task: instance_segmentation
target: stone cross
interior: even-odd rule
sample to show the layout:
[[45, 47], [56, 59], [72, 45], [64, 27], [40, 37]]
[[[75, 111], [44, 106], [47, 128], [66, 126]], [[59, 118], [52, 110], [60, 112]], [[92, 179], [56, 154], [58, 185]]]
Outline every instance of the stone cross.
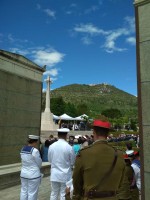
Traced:
[[46, 99], [45, 112], [51, 112], [50, 109], [50, 85], [52, 82], [50, 78], [50, 76], [48, 76], [46, 80], [47, 86], [46, 95]]

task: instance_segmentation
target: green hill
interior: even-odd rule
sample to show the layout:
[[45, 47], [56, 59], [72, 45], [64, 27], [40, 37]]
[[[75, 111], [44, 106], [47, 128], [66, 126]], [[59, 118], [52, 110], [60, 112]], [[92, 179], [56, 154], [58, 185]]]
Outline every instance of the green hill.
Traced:
[[51, 98], [56, 98], [61, 96], [66, 103], [71, 103], [75, 105], [76, 106], [80, 104], [85, 104], [88, 106], [89, 110], [91, 113], [91, 115], [99, 114], [104, 110], [109, 109], [111, 108], [120, 110], [123, 114], [124, 115], [126, 115], [130, 117], [136, 117], [137, 119], [137, 97], [134, 96], [111, 85], [107, 84], [98, 84], [88, 85], [82, 84], [84, 85], [78, 84], [73, 84], [65, 86], [64, 86], [51, 91]]

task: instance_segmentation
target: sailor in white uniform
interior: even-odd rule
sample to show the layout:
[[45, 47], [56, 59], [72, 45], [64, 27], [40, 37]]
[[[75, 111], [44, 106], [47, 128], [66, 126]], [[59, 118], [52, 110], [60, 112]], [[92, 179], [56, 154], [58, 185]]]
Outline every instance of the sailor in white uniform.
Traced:
[[[131, 156], [132, 161], [131, 166], [133, 168], [134, 174], [134, 179], [137, 187], [139, 191], [139, 195], [141, 195], [141, 178], [140, 163], [140, 156], [139, 151], [129, 150], [131, 151], [127, 151], [127, 154], [130, 158]], [[139, 199], [141, 199], [141, 196], [139, 196]]]
[[141, 180], [140, 165], [140, 159], [139, 150], [137, 153], [135, 150], [134, 155], [132, 158], [132, 162], [131, 167], [133, 168], [135, 176], [136, 184], [139, 190], [140, 193], [141, 191]]
[[65, 128], [60, 128], [62, 129], [57, 129], [58, 133], [58, 141], [50, 145], [48, 153], [48, 161], [50, 162], [51, 166], [51, 174], [50, 178], [51, 184], [51, 191], [50, 200], [57, 200], [59, 196], [60, 198], [60, 200], [65, 200], [65, 194], [66, 184], [72, 177], [72, 168], [74, 164], [75, 160], [75, 154], [73, 150], [72, 146], [70, 146], [66, 140], [67, 138], [67, 134], [69, 131], [69, 129]]
[[22, 165], [20, 177], [21, 177], [21, 187], [20, 200], [37, 200], [39, 187], [41, 180], [41, 176], [40, 169], [42, 164], [42, 160], [40, 156], [39, 150], [37, 148], [37, 144], [39, 137], [40, 136], [33, 135], [29, 135], [28, 138], [28, 145], [24, 146], [22, 149], [20, 154], [21, 156]]

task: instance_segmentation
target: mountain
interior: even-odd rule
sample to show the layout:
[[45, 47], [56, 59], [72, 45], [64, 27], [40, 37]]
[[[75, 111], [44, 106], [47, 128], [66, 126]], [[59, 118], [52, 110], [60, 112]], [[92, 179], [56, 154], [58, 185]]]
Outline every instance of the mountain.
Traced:
[[88, 107], [91, 113], [95, 114], [99, 114], [104, 110], [111, 108], [115, 109], [119, 109], [123, 114], [128, 114], [130, 118], [131, 117], [136, 116], [137, 118], [137, 97], [134, 96], [130, 94], [111, 85], [104, 83], [100, 84], [93, 84], [89, 85], [81, 84], [73, 84], [61, 87], [51, 91], [51, 98], [62, 97], [65, 102], [67, 103], [69, 102], [77, 106], [77, 105], [82, 104], [86, 104]]

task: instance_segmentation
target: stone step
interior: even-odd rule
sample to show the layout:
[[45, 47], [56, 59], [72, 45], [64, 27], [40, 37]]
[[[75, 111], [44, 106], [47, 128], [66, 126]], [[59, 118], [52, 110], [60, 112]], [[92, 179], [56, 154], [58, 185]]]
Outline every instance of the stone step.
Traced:
[[[17, 163], [13, 164], [0, 166], [0, 190], [11, 187], [12, 186], [20, 184], [20, 177], [21, 163]], [[50, 175], [50, 166], [49, 162], [43, 162], [42, 164], [41, 173], [43, 173], [45, 177]]]

